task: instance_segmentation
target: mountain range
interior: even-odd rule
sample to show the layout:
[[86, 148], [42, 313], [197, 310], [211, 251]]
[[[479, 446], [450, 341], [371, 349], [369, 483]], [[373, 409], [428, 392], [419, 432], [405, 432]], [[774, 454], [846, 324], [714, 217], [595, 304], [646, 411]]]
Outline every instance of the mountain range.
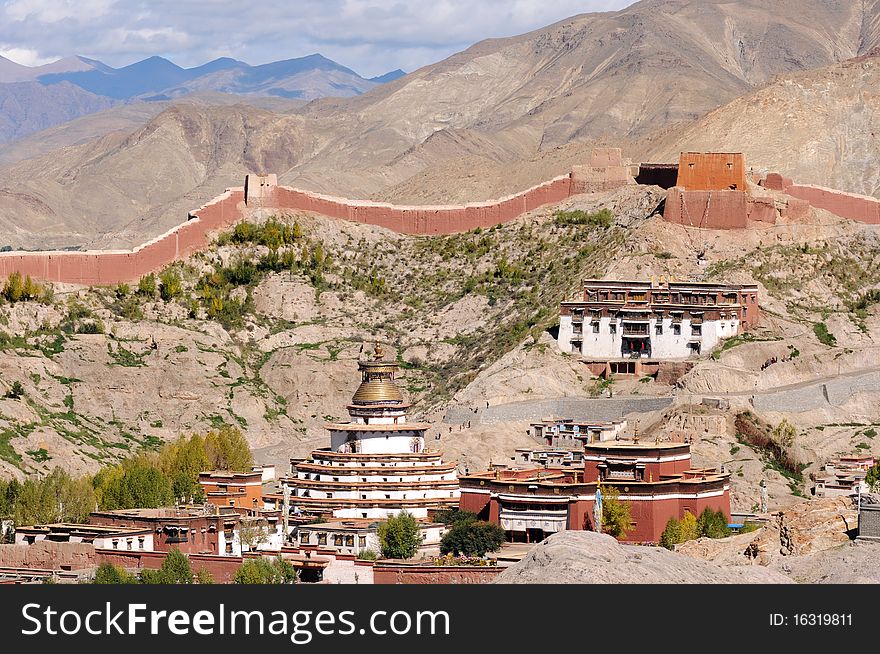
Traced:
[[330, 76], [352, 74], [322, 57], [247, 68], [232, 60], [218, 60], [194, 73], [154, 59], [142, 63], [158, 82], [122, 85], [112, 98], [101, 84], [130, 78], [131, 72], [84, 70], [44, 72], [28, 83], [64, 85], [119, 104], [149, 96], [163, 111], [133, 114], [128, 106], [117, 106], [26, 138], [0, 157], [0, 225], [13, 247], [130, 246], [177, 224], [186, 211], [241, 180], [246, 171], [276, 171], [281, 182], [332, 194], [413, 203], [462, 202], [496, 197], [538, 183], [584, 161], [595, 143], [619, 144], [632, 159], [674, 161], [680, 149], [744, 149], [752, 166], [777, 169], [805, 181], [876, 194], [874, 166], [879, 151], [872, 134], [876, 58], [869, 55], [880, 45], [880, 0], [855, 3], [824, 0], [643, 0], [621, 11], [579, 15], [521, 36], [483, 41], [447, 59], [380, 85], [365, 79], [364, 94], [339, 93], [304, 103], [280, 79], [319, 77], [328, 88]]
[[198, 67], [183, 68], [158, 55], [120, 68], [113, 68], [99, 61], [78, 56], [68, 57], [47, 65], [33, 67], [23, 66], [0, 56], [0, 143], [9, 142], [43, 129], [122, 103], [169, 100], [197, 93], [220, 93], [244, 96], [268, 96], [306, 101], [325, 96], [347, 97], [359, 94], [404, 75], [404, 71], [396, 70], [371, 79], [363, 78], [354, 71], [318, 54], [254, 66], [231, 58], [219, 58]]

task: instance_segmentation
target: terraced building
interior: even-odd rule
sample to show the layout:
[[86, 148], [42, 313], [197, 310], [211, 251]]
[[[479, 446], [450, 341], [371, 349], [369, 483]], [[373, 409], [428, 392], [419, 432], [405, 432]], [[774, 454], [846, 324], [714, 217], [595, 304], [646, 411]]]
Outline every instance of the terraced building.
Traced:
[[294, 512], [318, 515], [326, 518], [368, 520], [383, 519], [405, 510], [421, 519], [428, 518], [428, 510], [458, 506], [460, 493], [455, 464], [442, 461], [442, 452], [426, 448], [426, 432], [432, 425], [422, 422], [408, 422], [407, 411], [412, 405], [405, 402], [395, 381], [399, 365], [385, 360], [381, 347], [377, 346], [372, 360], [358, 362], [362, 381], [347, 408], [352, 421], [325, 425], [330, 435], [330, 447], [313, 451], [307, 460], [292, 459], [290, 475], [281, 482], [290, 487], [290, 506]]

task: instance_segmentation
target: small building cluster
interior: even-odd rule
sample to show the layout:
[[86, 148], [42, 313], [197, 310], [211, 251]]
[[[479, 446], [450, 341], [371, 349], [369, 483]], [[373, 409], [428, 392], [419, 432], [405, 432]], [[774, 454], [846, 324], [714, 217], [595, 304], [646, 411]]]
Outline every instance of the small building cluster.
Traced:
[[625, 419], [598, 422], [578, 421], [568, 418], [558, 419], [546, 418], [540, 422], [531, 424], [532, 432], [535, 438], [545, 443], [549, 448], [560, 449], [580, 449], [585, 443], [600, 442], [618, 439], [628, 426]]
[[813, 493], [816, 497], [829, 497], [859, 495], [866, 495], [870, 490], [866, 481], [867, 473], [877, 462], [871, 454], [861, 456], [844, 456], [825, 464], [822, 471], [816, 475]]

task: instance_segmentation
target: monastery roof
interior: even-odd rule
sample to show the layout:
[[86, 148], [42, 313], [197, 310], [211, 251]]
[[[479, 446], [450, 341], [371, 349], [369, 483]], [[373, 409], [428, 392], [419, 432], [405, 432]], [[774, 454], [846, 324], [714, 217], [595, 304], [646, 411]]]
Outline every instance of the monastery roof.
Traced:
[[144, 528], [109, 525], [98, 525], [71, 523], [51, 523], [17, 527], [15, 531], [26, 533], [60, 534], [96, 536], [106, 536], [131, 535], [151, 532], [150, 528]]
[[628, 450], [634, 452], [645, 452], [655, 450], [671, 450], [683, 448], [690, 449], [688, 443], [683, 443], [664, 441], [659, 442], [653, 441], [613, 440], [585, 444], [585, 451], [592, 450], [602, 450], [606, 451], [615, 450]]

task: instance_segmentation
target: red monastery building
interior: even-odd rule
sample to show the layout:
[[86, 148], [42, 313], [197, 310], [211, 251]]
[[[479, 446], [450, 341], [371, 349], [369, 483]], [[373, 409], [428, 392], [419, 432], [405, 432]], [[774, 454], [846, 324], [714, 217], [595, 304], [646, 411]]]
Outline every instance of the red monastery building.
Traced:
[[619, 494], [619, 499], [630, 506], [632, 525], [624, 540], [628, 542], [657, 543], [670, 518], [682, 519], [687, 511], [696, 516], [707, 508], [730, 515], [729, 474], [709, 469], [691, 469], [690, 445], [679, 443], [640, 443], [635, 440], [586, 443], [583, 469], [538, 467], [492, 470], [460, 478], [461, 488], [460, 508], [478, 514], [481, 518], [501, 525], [513, 541], [538, 542], [555, 532], [565, 530], [594, 530], [593, 515], [597, 489], [615, 488]]

